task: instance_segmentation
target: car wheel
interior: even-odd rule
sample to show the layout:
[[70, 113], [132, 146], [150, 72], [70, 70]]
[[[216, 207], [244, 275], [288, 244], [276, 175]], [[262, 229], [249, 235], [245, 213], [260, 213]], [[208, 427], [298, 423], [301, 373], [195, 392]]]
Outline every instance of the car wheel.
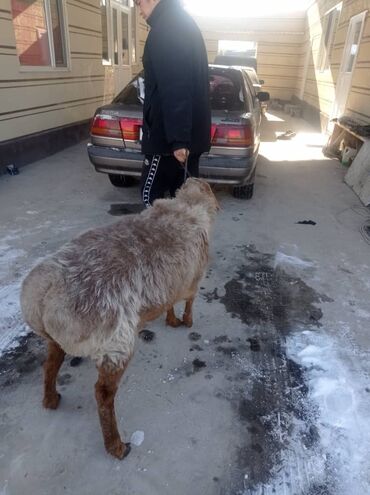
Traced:
[[233, 188], [233, 195], [235, 198], [247, 200], [251, 199], [253, 197], [254, 189], [254, 184], [247, 184], [249, 185], [241, 186], [237, 186]]
[[109, 174], [109, 179], [112, 185], [116, 187], [129, 187], [135, 184], [135, 178], [133, 177], [123, 175]]

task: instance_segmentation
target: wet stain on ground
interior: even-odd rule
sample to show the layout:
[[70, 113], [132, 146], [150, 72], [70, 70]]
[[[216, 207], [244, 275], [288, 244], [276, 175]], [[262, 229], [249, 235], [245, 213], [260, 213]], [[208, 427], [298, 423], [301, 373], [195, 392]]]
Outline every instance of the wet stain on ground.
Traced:
[[227, 335], [223, 335], [214, 338], [213, 341], [215, 344], [230, 343], [232, 342], [228, 336]]
[[254, 352], [259, 352], [261, 349], [261, 347], [258, 339], [256, 338], [248, 338], [247, 340], [250, 344], [250, 349]]
[[155, 337], [155, 333], [151, 331], [145, 329], [139, 332], [139, 338], [144, 341], [147, 342], [152, 342]]
[[113, 216], [120, 216], [141, 213], [145, 208], [142, 203], [134, 204], [127, 203], [123, 203], [121, 204], [111, 204], [110, 209], [108, 213]]
[[189, 340], [194, 341], [199, 341], [201, 338], [201, 334], [200, 334], [196, 332], [190, 332], [188, 336]]
[[[215, 337], [214, 344], [223, 343], [216, 347], [216, 352], [229, 357], [229, 373], [226, 380], [232, 383], [232, 389], [218, 391], [220, 399], [228, 400], [232, 404], [241, 424], [240, 443], [235, 450], [231, 483], [225, 489], [226, 495], [255, 495], [270, 487], [268, 493], [287, 493], [297, 495], [293, 486], [289, 486], [289, 472], [285, 476], [287, 483], [285, 488], [275, 486], [271, 480], [279, 468], [293, 432], [299, 426], [295, 441], [300, 442], [302, 450], [315, 451], [320, 448], [320, 439], [316, 425], [316, 410], [307, 398], [308, 390], [303, 369], [286, 356], [285, 339], [292, 331], [308, 329], [313, 330], [321, 326], [322, 313], [319, 304], [330, 300], [307, 285], [300, 277], [284, 271], [283, 267], [276, 266], [274, 255], [259, 252], [252, 246], [241, 246], [239, 252], [242, 262], [236, 271], [236, 276], [225, 284], [225, 296], [219, 297], [217, 289], [205, 295], [207, 302], [217, 301], [223, 304], [228, 313], [245, 324], [245, 331], [249, 333], [245, 347], [231, 338], [233, 345], [228, 345], [227, 336]], [[322, 493], [334, 495], [335, 491], [329, 482], [325, 485], [327, 492], [321, 492], [313, 485], [308, 493], [318, 495]], [[305, 470], [305, 458], [297, 458], [297, 470]], [[246, 372], [240, 372], [240, 366], [246, 366]], [[328, 466], [327, 478], [332, 477]]]
[[251, 247], [242, 248], [246, 263], [239, 267], [236, 278], [229, 281], [225, 286], [226, 293], [223, 297], [219, 297], [216, 289], [208, 294], [207, 302], [214, 300], [219, 300], [231, 315], [238, 318], [248, 326], [262, 326], [266, 324], [273, 324], [282, 335], [288, 335], [292, 329], [300, 325], [310, 325], [314, 322], [319, 328], [322, 311], [316, 304], [329, 301], [326, 296], [318, 294], [302, 280], [287, 273], [280, 266], [274, 267], [274, 255], [260, 253]]
[[190, 348], [189, 349], [190, 352], [197, 351], [203, 351], [203, 349], [200, 345], [196, 344], [195, 344]]
[[218, 346], [216, 349], [216, 351], [228, 357], [232, 357], [236, 355], [238, 353], [238, 349], [236, 347], [228, 346]]
[[206, 362], [201, 360], [199, 358], [195, 358], [192, 363], [194, 371], [195, 372], [199, 371], [207, 366]]

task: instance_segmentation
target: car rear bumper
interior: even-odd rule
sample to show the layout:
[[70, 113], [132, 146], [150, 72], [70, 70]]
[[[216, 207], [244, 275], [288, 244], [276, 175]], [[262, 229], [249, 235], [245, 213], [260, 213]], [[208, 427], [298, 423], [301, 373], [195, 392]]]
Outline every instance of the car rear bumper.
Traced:
[[[201, 156], [200, 163], [200, 176], [206, 179], [209, 183], [239, 185], [244, 185], [251, 181], [255, 167], [257, 153], [240, 157], [228, 156], [224, 156], [213, 154], [205, 154]], [[137, 177], [141, 176], [142, 165], [144, 157], [140, 152], [119, 148], [111, 148], [93, 145], [89, 143], [87, 148], [90, 161], [94, 166], [97, 172], [109, 174], [117, 174]]]

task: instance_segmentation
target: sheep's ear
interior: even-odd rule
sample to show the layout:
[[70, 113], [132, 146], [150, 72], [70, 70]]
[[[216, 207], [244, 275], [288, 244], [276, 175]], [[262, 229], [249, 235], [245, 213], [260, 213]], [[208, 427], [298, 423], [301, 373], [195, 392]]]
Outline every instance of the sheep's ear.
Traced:
[[200, 189], [204, 192], [208, 194], [212, 193], [213, 195], [211, 187], [206, 181], [201, 180], [200, 183]]

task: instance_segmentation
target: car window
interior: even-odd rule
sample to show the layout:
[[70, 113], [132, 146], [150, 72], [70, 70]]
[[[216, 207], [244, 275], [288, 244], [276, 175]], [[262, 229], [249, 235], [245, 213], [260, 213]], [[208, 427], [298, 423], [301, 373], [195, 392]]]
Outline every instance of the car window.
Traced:
[[246, 69], [246, 72], [248, 75], [253, 85], [254, 84], [259, 84], [259, 80], [255, 71]]
[[258, 107], [259, 103], [259, 101], [257, 97], [256, 90], [251, 81], [248, 75], [244, 72], [243, 71], [243, 76], [245, 83], [246, 89], [251, 99], [253, 108], [254, 108]]
[[136, 105], [138, 106], [143, 104], [145, 95], [145, 87], [143, 75], [139, 74], [136, 78], [131, 81], [115, 98], [113, 101], [115, 103], [121, 103], [127, 105]]
[[[210, 97], [212, 110], [237, 110], [244, 111], [251, 105], [246, 105], [243, 90], [238, 73], [233, 74], [229, 71], [221, 71], [220, 73], [212, 72], [210, 75]], [[113, 101], [115, 103], [121, 103], [127, 105], [142, 105], [145, 95], [145, 88], [143, 75], [141, 74], [134, 79], [117, 95]]]
[[210, 98], [212, 110], [246, 110], [246, 105], [243, 90], [240, 79], [235, 71], [235, 75], [230, 72], [225, 71], [219, 72], [212, 71], [210, 74]]

